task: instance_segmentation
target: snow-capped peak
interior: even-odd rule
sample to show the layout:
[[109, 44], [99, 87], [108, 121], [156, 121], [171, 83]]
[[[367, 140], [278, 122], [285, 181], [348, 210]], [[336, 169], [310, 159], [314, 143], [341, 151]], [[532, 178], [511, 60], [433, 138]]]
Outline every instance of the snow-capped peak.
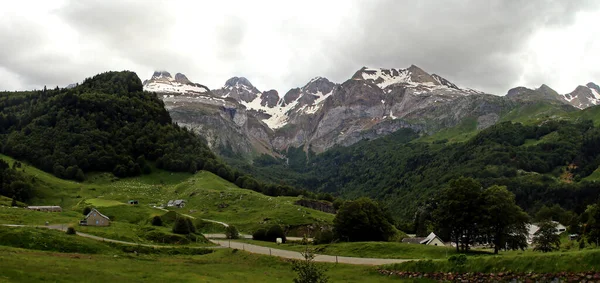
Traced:
[[149, 80], [162, 79], [171, 79], [172, 77], [170, 73], [166, 71], [155, 71], [153, 74], [151, 79]]
[[580, 85], [574, 90], [570, 93], [560, 95], [565, 101], [574, 106], [580, 109], [583, 109], [591, 106], [600, 105], [600, 88], [599, 86], [591, 82], [585, 85]]
[[414, 65], [412, 65], [405, 69], [393, 69], [372, 68], [364, 67], [357, 71], [352, 78], [354, 80], [361, 80], [373, 83], [383, 90], [391, 86], [400, 84], [404, 87], [412, 89], [414, 94], [426, 93], [437, 90], [442, 91], [451, 92], [454, 94], [462, 95], [481, 94], [482, 92], [471, 89], [465, 89], [461, 88], [440, 76], [435, 74], [431, 75]]
[[185, 94], [192, 95], [196, 94], [205, 93], [210, 90], [205, 86], [200, 84], [193, 83], [184, 75], [180, 73], [176, 74], [174, 79], [169, 72], [165, 71], [155, 71], [150, 80], [145, 81], [143, 86], [145, 91], [160, 93]]

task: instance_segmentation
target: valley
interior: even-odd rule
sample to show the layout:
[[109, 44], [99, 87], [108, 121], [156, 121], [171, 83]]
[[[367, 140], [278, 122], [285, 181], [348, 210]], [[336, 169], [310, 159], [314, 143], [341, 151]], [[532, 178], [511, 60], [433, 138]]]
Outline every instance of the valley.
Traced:
[[[548, 272], [548, 263], [563, 255], [565, 264], [556, 271], [577, 272], [589, 270], [588, 264], [578, 268], [565, 262], [585, 259], [593, 263], [598, 256], [593, 230], [597, 213], [598, 129], [600, 122], [597, 106], [579, 110], [555, 96], [547, 100], [548, 89], [513, 91], [508, 99], [458, 87], [442, 78], [413, 67], [403, 70], [361, 69], [352, 80], [337, 86], [320, 77], [278, 100], [276, 92], [260, 93], [245, 78], [232, 78], [223, 89], [212, 91], [181, 76], [157, 71], [153, 80], [142, 83], [133, 72], [109, 72], [92, 77], [74, 88], [5, 94], [0, 101], [4, 107], [1, 126], [3, 133], [2, 178], [0, 216], [0, 228], [0, 247], [15, 255], [17, 261], [37, 257], [36, 264], [43, 265], [52, 260], [77, 267], [68, 276], [88, 270], [72, 261], [87, 258], [116, 271], [117, 279], [129, 278], [126, 271], [150, 268], [152, 262], [175, 269], [172, 265], [206, 266], [205, 260], [213, 261], [214, 272], [179, 272], [173, 276], [183, 281], [199, 278], [221, 281], [233, 281], [251, 276], [244, 262], [250, 258], [255, 269], [270, 270], [264, 266], [269, 264], [279, 271], [263, 272], [266, 281], [292, 277], [291, 269], [308, 249], [316, 256], [312, 265], [322, 267], [334, 282], [402, 280], [410, 278], [381, 276], [409, 272], [494, 272], [507, 269], [516, 272]], [[410, 244], [401, 241], [435, 232], [448, 242], [453, 235], [439, 222], [440, 196], [458, 181], [482, 188], [482, 196], [500, 190], [513, 209], [528, 219], [518, 223], [552, 220], [559, 221], [587, 239], [572, 240], [564, 232], [549, 253], [542, 255], [526, 244], [494, 255], [494, 243], [466, 249], [442, 241], [443, 247]], [[399, 116], [391, 115], [376, 119], [343, 110], [349, 119], [332, 118], [361, 133], [351, 140], [339, 139], [318, 150], [321, 140], [309, 138], [275, 149], [276, 136], [298, 126], [274, 126], [272, 117], [286, 122], [308, 114], [318, 118], [315, 123], [322, 126], [327, 111], [347, 104], [368, 105], [364, 97], [353, 97], [375, 87], [384, 89], [401, 87], [403, 94], [439, 102]], [[105, 227], [78, 225], [92, 207], [111, 223]], [[234, 141], [236, 136], [248, 140], [246, 153], [237, 151], [240, 147], [219, 144], [219, 140]], [[29, 206], [60, 206], [62, 212], [44, 212], [25, 209]], [[522, 262], [540, 261], [524, 269], [508, 263], [517, 257]], [[130, 265], [124, 270], [109, 264], [110, 255]], [[380, 100], [376, 107], [400, 107], [390, 97]], [[307, 93], [316, 93], [313, 101], [298, 108]], [[453, 259], [466, 253], [466, 264], [457, 267]], [[485, 226], [476, 237], [493, 237]], [[287, 242], [278, 244], [268, 237], [285, 237]], [[223, 135], [216, 139], [199, 128]], [[72, 227], [80, 236], [64, 234]], [[360, 113], [371, 113], [374, 108], [361, 108]], [[96, 111], [112, 104], [110, 112]], [[248, 127], [261, 130], [248, 135]], [[75, 237], [75, 245], [68, 245], [69, 237]], [[374, 129], [392, 124], [386, 131]], [[320, 130], [303, 121], [302, 126]], [[17, 281], [19, 274], [7, 272]], [[466, 114], [447, 115], [460, 110]], [[481, 205], [482, 214], [491, 213]], [[482, 226], [495, 221], [484, 219]], [[60, 229], [55, 231], [34, 226]]]

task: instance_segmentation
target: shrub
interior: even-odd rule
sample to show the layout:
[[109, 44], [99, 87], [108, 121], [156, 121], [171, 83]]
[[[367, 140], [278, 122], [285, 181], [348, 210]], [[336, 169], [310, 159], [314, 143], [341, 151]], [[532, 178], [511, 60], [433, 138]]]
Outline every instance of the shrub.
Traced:
[[333, 242], [335, 238], [334, 235], [333, 231], [328, 229], [326, 229], [317, 232], [313, 240], [314, 244], [328, 244]]
[[187, 226], [188, 224], [188, 229], [190, 233], [196, 233], [196, 228], [194, 224], [190, 218], [185, 218], [186, 222]]
[[452, 255], [448, 260], [452, 266], [452, 270], [456, 272], [462, 272], [467, 261], [467, 257], [465, 254], [462, 254], [458, 255]]
[[91, 207], [85, 207], [83, 210], [83, 215], [88, 215], [91, 211]]
[[282, 243], [285, 243], [286, 241], [285, 233], [284, 232], [280, 225], [274, 225], [270, 227], [266, 234], [266, 241], [268, 241], [275, 242], [277, 238], [281, 238], [282, 239]]
[[151, 224], [154, 226], [162, 226], [163, 224], [162, 218], [161, 217], [157, 215], [152, 218]]
[[226, 229], [225, 234], [227, 239], [239, 239], [240, 236], [238, 231], [236, 227], [232, 225], [229, 225]]
[[263, 228], [261, 228], [259, 229], [253, 233], [252, 238], [253, 236], [253, 240], [267, 241], [267, 230]]
[[173, 233], [180, 234], [189, 234], [190, 232], [190, 228], [188, 224], [187, 218], [181, 217], [176, 219], [172, 229]]
[[66, 231], [66, 234], [71, 235], [75, 235], [76, 233], [75, 229], [73, 228], [75, 227], [69, 226]]
[[13, 207], [17, 206], [17, 202], [15, 198], [13, 197], [11, 202], [11, 206]]
[[304, 253], [302, 251], [303, 260], [295, 260], [292, 264], [292, 270], [297, 273], [297, 278], [292, 279], [294, 283], [324, 283], [328, 282], [328, 277], [325, 275], [326, 269], [323, 265], [319, 265], [314, 262], [314, 258], [315, 256], [312, 250], [307, 248]]

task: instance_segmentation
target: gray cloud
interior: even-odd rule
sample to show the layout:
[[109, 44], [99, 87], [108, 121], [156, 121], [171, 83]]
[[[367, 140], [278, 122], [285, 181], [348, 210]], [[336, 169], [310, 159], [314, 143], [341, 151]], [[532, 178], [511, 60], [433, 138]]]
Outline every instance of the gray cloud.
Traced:
[[[347, 31], [356, 32], [357, 36], [344, 43], [345, 47], [337, 50], [343, 52], [337, 56], [351, 60], [350, 65], [361, 65], [399, 67], [415, 64], [430, 72], [434, 72], [462, 85], [481, 89], [501, 95], [516, 82], [521, 75], [522, 66], [517, 55], [525, 46], [529, 38], [538, 28], [550, 25], [559, 26], [571, 23], [576, 12], [591, 6], [581, 1], [447, 1], [414, 1], [411, 5], [404, 1], [389, 1], [377, 2], [360, 13], [361, 31]], [[334, 76], [340, 78], [347, 76], [347, 70], [338, 70]]]
[[[32, 88], [46, 85], [65, 85], [102, 71], [128, 69], [136, 71], [143, 80], [155, 69], [186, 73], [190, 79], [217, 88], [230, 76], [246, 76], [261, 89], [276, 89], [284, 93], [290, 88], [303, 85], [313, 76], [325, 76], [335, 82], [343, 82], [362, 66], [404, 68], [414, 63], [429, 72], [438, 74], [460, 85], [501, 95], [518, 83], [551, 83], [565, 74], [533, 65], [528, 49], [531, 37], [542, 29], [559, 30], [573, 24], [581, 11], [598, 11], [600, 4], [595, 1], [553, 1], [549, 0], [509, 1], [448, 0], [444, 1], [403, 1], [389, 0], [324, 2], [320, 1], [288, 2], [187, 2], [154, 0], [150, 1], [71, 1], [62, 6], [31, 17], [23, 17], [27, 11], [17, 8], [5, 15], [0, 12], [0, 38], [3, 45], [0, 55], [0, 69], [11, 74], [11, 82], [0, 82], [0, 89], [13, 87]], [[582, 42], [586, 54], [595, 54], [597, 41]], [[572, 78], [574, 85], [585, 83], [580, 81], [600, 74], [591, 67], [589, 76]]]

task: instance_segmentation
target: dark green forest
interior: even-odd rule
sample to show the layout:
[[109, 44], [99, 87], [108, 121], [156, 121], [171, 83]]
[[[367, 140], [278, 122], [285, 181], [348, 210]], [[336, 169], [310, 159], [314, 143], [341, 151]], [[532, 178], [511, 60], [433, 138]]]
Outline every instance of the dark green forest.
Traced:
[[318, 155], [310, 154], [299, 154], [292, 148], [288, 163], [269, 156], [262, 156], [254, 162], [253, 166], [239, 166], [244, 170], [264, 179], [280, 179], [292, 185], [308, 188], [315, 191], [330, 193], [347, 198], [371, 197], [385, 203], [403, 227], [412, 224], [421, 212], [430, 210], [432, 200], [449, 181], [461, 177], [471, 177], [486, 187], [496, 185], [505, 186], [516, 195], [517, 204], [532, 215], [545, 205], [558, 204], [563, 208], [580, 214], [597, 199], [600, 191], [600, 183], [593, 180], [585, 180], [600, 166], [600, 131], [590, 120], [569, 121], [549, 120], [538, 125], [525, 125], [518, 123], [506, 122], [495, 125], [482, 131], [466, 142], [450, 144], [443, 140], [432, 143], [418, 142], [419, 135], [408, 129], [401, 130], [389, 136], [371, 141], [363, 141], [349, 147], [337, 147]]
[[[101, 73], [72, 88], [60, 88], [21, 92], [0, 92], [0, 147], [3, 154], [28, 163], [61, 178], [83, 181], [87, 172], [111, 172], [119, 178], [151, 173], [153, 166], [163, 170], [194, 173], [199, 170], [208, 170], [231, 182], [235, 182], [238, 186], [272, 195], [304, 195], [317, 197], [311, 193], [288, 186], [267, 184], [232, 169], [212, 153], [203, 138], [173, 123], [161, 100], [154, 93], [144, 92], [141, 80], [131, 71]], [[24, 201], [31, 197], [34, 192], [20, 187], [31, 188], [33, 180], [25, 180], [9, 168], [3, 172], [4, 187], [0, 193]]]

